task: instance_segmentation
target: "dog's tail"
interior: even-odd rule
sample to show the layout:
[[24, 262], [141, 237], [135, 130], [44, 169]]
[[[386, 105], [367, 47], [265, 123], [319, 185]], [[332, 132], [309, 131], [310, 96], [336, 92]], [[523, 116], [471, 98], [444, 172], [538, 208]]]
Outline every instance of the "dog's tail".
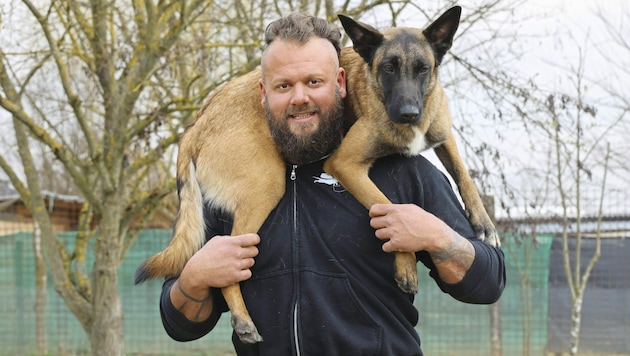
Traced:
[[135, 285], [146, 280], [157, 277], [174, 277], [180, 274], [185, 264], [192, 256], [205, 243], [205, 223], [203, 213], [203, 198], [200, 186], [196, 178], [196, 169], [192, 159], [186, 159], [182, 168], [178, 170], [178, 183], [179, 209], [177, 218], [175, 223], [173, 236], [168, 246], [162, 251], [144, 261], [138, 268], [135, 275]]

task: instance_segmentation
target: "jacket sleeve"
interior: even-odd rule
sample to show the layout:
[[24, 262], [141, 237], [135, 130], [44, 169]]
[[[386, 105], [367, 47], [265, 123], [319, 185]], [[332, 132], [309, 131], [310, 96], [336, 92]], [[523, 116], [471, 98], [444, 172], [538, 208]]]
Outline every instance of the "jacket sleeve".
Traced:
[[431, 270], [430, 274], [442, 291], [449, 294], [454, 298], [462, 302], [478, 304], [491, 304], [498, 300], [504, 290], [506, 279], [504, 253], [500, 248], [496, 248], [475, 238], [475, 234], [455, 193], [446, 176], [426, 160], [422, 160], [417, 173], [421, 178], [421, 198], [419, 202], [421, 206], [441, 219], [452, 228], [472, 243], [475, 249], [475, 258], [471, 267], [462, 280], [455, 284], [448, 284], [440, 279], [436, 269], [427, 253], [419, 253], [420, 260]]
[[177, 341], [190, 341], [195, 340], [209, 333], [216, 325], [221, 314], [221, 310], [217, 305], [217, 297], [221, 298], [219, 289], [212, 289], [214, 305], [213, 310], [210, 316], [207, 320], [200, 322], [189, 321], [182, 313], [178, 311], [172, 303], [170, 297], [170, 289], [176, 279], [171, 277], [164, 282], [160, 302], [160, 312], [163, 325], [165, 330], [170, 337]]
[[[197, 339], [212, 331], [216, 325], [222, 313], [229, 310], [220, 290], [215, 288], [211, 289], [213, 300], [213, 310], [210, 316], [206, 321], [196, 322], [188, 320], [172, 303], [170, 296], [170, 290], [177, 278], [167, 278], [163, 284], [160, 301], [160, 312], [163, 325], [165, 330], [170, 337], [177, 341], [189, 341]], [[225, 213], [217, 209], [206, 206], [204, 210], [206, 229], [206, 237], [208, 240], [213, 237], [220, 234], [228, 234], [231, 229], [231, 218]]]
[[477, 304], [490, 304], [496, 302], [501, 295], [505, 287], [506, 279], [504, 257], [503, 251], [499, 248], [493, 247], [483, 242], [476, 240], [470, 240], [475, 249], [475, 258], [469, 270], [462, 280], [455, 284], [448, 284], [442, 281], [437, 274], [437, 269], [432, 269], [430, 274], [443, 292], [450, 294], [454, 298], [463, 302]]

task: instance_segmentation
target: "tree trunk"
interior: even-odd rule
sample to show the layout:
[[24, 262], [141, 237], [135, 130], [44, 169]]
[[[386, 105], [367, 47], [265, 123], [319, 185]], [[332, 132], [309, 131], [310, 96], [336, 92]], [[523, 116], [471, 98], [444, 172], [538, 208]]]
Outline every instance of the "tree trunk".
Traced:
[[581, 325], [581, 311], [583, 299], [583, 292], [578, 292], [576, 295], [575, 300], [573, 301], [571, 318], [570, 341], [570, 355], [573, 356], [578, 355], [579, 341], [579, 337]]
[[529, 278], [529, 268], [525, 268], [525, 275], [521, 276], [520, 286], [521, 292], [521, 301], [522, 305], [521, 309], [522, 313], [522, 327], [523, 337], [522, 346], [523, 344], [522, 355], [525, 356], [530, 356], [531, 333], [532, 329], [531, 320], [530, 316], [532, 312], [531, 299], [531, 284]]
[[[498, 301], [489, 306], [489, 316], [491, 339], [491, 356], [503, 356], [502, 345], [502, 326], [501, 319], [502, 315], [501, 310], [500, 301]], [[482, 195], [482, 199], [484, 207], [494, 223], [496, 224], [494, 204], [494, 196], [490, 195]]]
[[33, 245], [35, 264], [35, 282], [36, 286], [35, 293], [35, 322], [36, 328], [35, 332], [36, 344], [36, 351], [37, 355], [47, 355], [46, 322], [46, 303], [47, 293], [46, 289], [47, 281], [47, 275], [45, 259], [42, 250], [41, 231], [38, 224], [34, 222]]
[[123, 315], [121, 302], [118, 292], [118, 275], [116, 266], [110, 266], [98, 265], [98, 271], [94, 272], [93, 279], [95, 283], [94, 294], [94, 319], [89, 336], [92, 355], [96, 356], [125, 355], [125, 348], [123, 326]]
[[491, 356], [503, 356], [502, 345], [502, 335], [501, 310], [500, 301], [497, 301], [489, 306], [491, 335]]
[[109, 202], [103, 205], [108, 208], [103, 215], [103, 219], [99, 225], [100, 233], [94, 246], [95, 256], [94, 268], [92, 274], [94, 319], [89, 332], [90, 343], [92, 355], [96, 356], [125, 355], [125, 344], [123, 326], [123, 311], [118, 289], [118, 270], [122, 245], [119, 232], [120, 222], [120, 203], [125, 200], [110, 197], [104, 199]]

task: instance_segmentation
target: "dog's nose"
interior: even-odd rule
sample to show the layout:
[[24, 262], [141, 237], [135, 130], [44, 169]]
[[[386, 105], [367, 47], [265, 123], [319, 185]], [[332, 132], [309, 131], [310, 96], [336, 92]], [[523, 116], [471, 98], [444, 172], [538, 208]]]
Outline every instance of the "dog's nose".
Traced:
[[400, 108], [400, 123], [413, 124], [417, 123], [417, 120], [419, 120], [420, 114], [420, 110], [417, 106], [413, 105], [405, 105]]

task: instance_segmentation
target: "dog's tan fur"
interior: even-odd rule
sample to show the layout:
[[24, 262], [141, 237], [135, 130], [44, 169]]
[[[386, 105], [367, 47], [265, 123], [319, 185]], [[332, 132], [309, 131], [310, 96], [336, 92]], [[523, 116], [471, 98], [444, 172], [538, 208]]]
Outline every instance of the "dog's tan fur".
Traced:
[[[212, 94], [182, 137], [177, 166], [180, 206], [172, 240], [166, 249], [144, 262], [138, 269], [136, 282], [159, 276], [178, 276], [187, 261], [206, 241], [203, 214], [204, 203], [220, 207], [234, 214], [233, 235], [257, 232], [285, 192], [285, 164], [271, 137], [260, 99], [259, 81], [260, 71], [256, 70], [228, 83]], [[383, 102], [384, 92], [377, 75], [378, 65], [368, 65], [356, 45], [360, 38], [353, 38], [356, 48], [343, 48], [340, 58], [340, 65], [346, 69], [348, 95], [345, 102], [345, 117], [352, 125], [338, 148], [325, 163], [324, 169], [331, 174], [366, 208], [378, 203], [391, 204], [389, 200], [368, 177], [368, 172], [375, 159], [392, 153], [418, 154], [423, 150], [434, 147], [438, 156], [457, 184], [471, 222], [481, 238], [486, 238], [492, 245], [499, 245], [492, 223], [483, 206], [477, 190], [460, 157], [451, 130], [452, 124], [445, 95], [437, 77], [437, 65], [432, 47], [422, 30], [393, 28], [380, 32], [387, 42], [403, 31], [414, 36], [420, 46], [416, 46], [431, 68], [431, 75], [425, 91], [421, 118], [417, 124], [399, 124], [391, 121]], [[250, 343], [262, 341], [247, 311], [238, 284], [221, 290], [232, 313], [232, 325], [243, 342]], [[397, 253], [395, 260], [395, 278], [401, 288], [410, 294], [417, 291], [416, 257], [414, 253]], [[393, 53], [402, 56], [408, 55], [409, 48], [390, 46], [383, 51], [376, 49], [372, 63], [377, 63]], [[377, 32], [370, 27], [340, 16], [345, 29], [354, 28]], [[459, 8], [450, 9], [449, 15], [459, 21]]]

